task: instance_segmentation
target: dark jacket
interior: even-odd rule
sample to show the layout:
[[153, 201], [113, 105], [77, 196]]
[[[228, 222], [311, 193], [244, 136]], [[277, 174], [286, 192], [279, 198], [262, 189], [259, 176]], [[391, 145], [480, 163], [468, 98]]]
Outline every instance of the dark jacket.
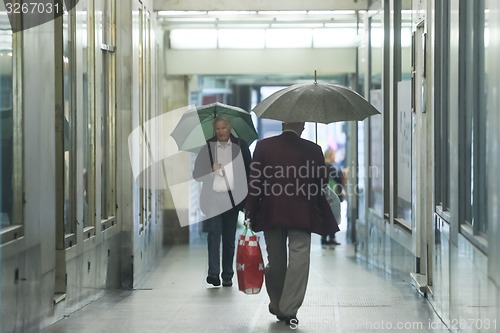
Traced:
[[[336, 194], [338, 195], [340, 202], [343, 202], [344, 198], [344, 193], [343, 189], [345, 184], [345, 176], [342, 170], [342, 169], [338, 163], [333, 163], [331, 164], [327, 164], [327, 168], [329, 176], [332, 181], [330, 181], [330, 183]], [[332, 183], [333, 180], [333, 184]]]
[[249, 184], [249, 193], [246, 204], [252, 226], [255, 231], [264, 231], [277, 227], [283, 227], [304, 230], [322, 235], [332, 234], [339, 231], [336, 221], [321, 188], [328, 183], [328, 177], [321, 148], [317, 144], [301, 138], [293, 132], [285, 131], [281, 135], [265, 139], [257, 143], [252, 160]]
[[[217, 139], [214, 137], [207, 141], [207, 144], [200, 151], [196, 158], [193, 173], [193, 178], [199, 181], [203, 181], [200, 199], [200, 207], [203, 213], [207, 213], [211, 203], [211, 199], [214, 194], [213, 187], [213, 181], [212, 166], [214, 162], [212, 157], [216, 156], [215, 152]], [[232, 156], [233, 162], [237, 157], [241, 153], [245, 170], [245, 177], [237, 177], [237, 173], [235, 172], [234, 182], [235, 192], [233, 190], [235, 207], [239, 210], [243, 209], [246, 199], [248, 178], [250, 169], [251, 156], [248, 145], [246, 142], [231, 135], [232, 151]], [[209, 145], [211, 149], [210, 154], [208, 149]], [[239, 195], [239, 193], [244, 193], [244, 195]], [[212, 174], [212, 176], [206, 176]]]

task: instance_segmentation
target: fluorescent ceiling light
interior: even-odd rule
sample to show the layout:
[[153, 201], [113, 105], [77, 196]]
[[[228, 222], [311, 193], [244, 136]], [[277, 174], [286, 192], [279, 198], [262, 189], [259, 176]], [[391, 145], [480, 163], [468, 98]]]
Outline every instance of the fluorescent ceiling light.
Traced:
[[299, 23], [301, 24], [293, 23], [273, 23], [269, 26], [271, 26], [271, 28], [322, 28], [324, 24], [320, 23]]
[[329, 16], [342, 15], [353, 15], [357, 12], [353, 10], [338, 10], [320, 11], [316, 11], [312, 10], [307, 12], [308, 15], [325, 15]]
[[226, 16], [245, 15], [253, 15], [257, 14], [257, 11], [208, 11], [208, 15], [222, 16]]
[[345, 28], [356, 29], [357, 27], [357, 26], [356, 22], [349, 23], [347, 22], [343, 22], [341, 23], [325, 23], [324, 26], [326, 28]]
[[216, 22], [216, 18], [212, 17], [202, 17], [194, 19], [189, 17], [180, 17], [172, 18], [174, 17], [169, 17], [166, 21], [170, 23], [211, 23]]
[[158, 16], [193, 16], [206, 15], [206, 11], [158, 11]]
[[307, 48], [312, 46], [312, 29], [266, 29], [266, 48]]
[[307, 12], [307, 15], [313, 15], [328, 16], [332, 16], [337, 12], [330, 10], [311, 10]]
[[218, 44], [219, 48], [226, 48], [249, 49], [261, 49], [265, 47], [265, 29], [218, 29], [218, 35], [219, 39]]
[[266, 23], [253, 23], [249, 22], [241, 23], [233, 22], [229, 22], [227, 23], [217, 23], [217, 28], [224, 29], [240, 29], [244, 30], [259, 29], [264, 29], [269, 27], [270, 25]]
[[256, 22], [271, 21], [271, 18], [264, 18], [260, 16], [220, 16], [216, 18], [218, 22], [230, 22], [247, 23]]
[[171, 48], [176, 49], [212, 49], [217, 48], [217, 30], [213, 29], [175, 29], [170, 32], [170, 40]]
[[313, 48], [332, 48], [355, 47], [358, 45], [359, 38], [358, 37], [355, 29], [313, 29]]
[[260, 15], [278, 15], [282, 16], [289, 15], [306, 15], [307, 13], [307, 11], [258, 11], [257, 13]]

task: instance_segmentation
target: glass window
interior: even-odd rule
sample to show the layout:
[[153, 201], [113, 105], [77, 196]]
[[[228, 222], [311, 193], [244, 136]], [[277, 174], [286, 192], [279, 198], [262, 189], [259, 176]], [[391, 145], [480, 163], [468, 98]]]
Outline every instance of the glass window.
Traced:
[[405, 9], [403, 8], [401, 11], [401, 24], [400, 28], [401, 52], [401, 80], [411, 80], [412, 73], [411, 62], [412, 31], [412, 19], [411, 10]]
[[14, 222], [13, 214], [14, 200], [13, 172], [14, 158], [14, 128], [13, 73], [13, 34], [3, 2], [0, 6], [0, 139], [1, 137], [0, 147], [0, 228], [11, 226]]
[[384, 159], [383, 116], [384, 107], [383, 102], [382, 77], [383, 69], [383, 45], [384, 41], [383, 24], [383, 11], [379, 10], [369, 18], [369, 87], [370, 91], [369, 98], [370, 102], [382, 113], [369, 118], [369, 152], [368, 165], [364, 176], [368, 178], [368, 205], [382, 217], [384, 214], [384, 184], [383, 180], [384, 168]]
[[[144, 48], [145, 52], [143, 60], [145, 61], [144, 68], [145, 103], [146, 118], [144, 124], [151, 126], [152, 112], [152, 107], [151, 103], [152, 93], [151, 70], [151, 22], [149, 10], [145, 10], [144, 35]], [[145, 201], [146, 199], [146, 208], [145, 222], [147, 223], [151, 222], [153, 194], [152, 192], [153, 172], [147, 172], [147, 182], [148, 186]], [[145, 130], [149, 133], [152, 133], [150, 126]], [[147, 154], [150, 155], [151, 153], [148, 148]], [[152, 140], [154, 138], [148, 138], [148, 140]]]
[[[138, 19], [133, 21], [136, 26], [134, 29], [138, 43], [138, 83], [140, 88], [138, 97], [139, 107], [139, 125], [142, 126], [145, 122], [145, 95], [144, 72], [144, 67], [145, 59], [144, 54], [145, 50], [144, 43], [144, 12], [141, 4], [138, 13]], [[139, 190], [139, 233], [144, 230], [147, 212], [146, 213], [147, 195], [147, 189], [142, 185]], [[145, 142], [141, 142], [140, 145], [144, 149], [141, 149], [141, 169], [144, 170], [147, 164], [145, 148]], [[143, 173], [141, 181], [145, 184], [147, 184], [146, 179], [148, 173]], [[141, 141], [145, 139], [141, 137]]]
[[95, 36], [94, 21], [94, 0], [89, 0], [87, 4], [87, 10], [77, 14], [77, 25], [82, 43], [82, 47], [81, 51], [83, 60], [82, 65], [82, 99], [83, 103], [82, 114], [82, 125], [83, 167], [81, 176], [83, 187], [83, 229], [95, 226], [95, 169], [94, 164], [95, 158], [94, 123], [95, 97], [94, 84], [95, 80], [94, 71]]
[[487, 0], [481, 0], [477, 2], [478, 10], [478, 24], [479, 28], [478, 41], [479, 56], [478, 62], [480, 77], [479, 76], [478, 103], [478, 113], [476, 117], [477, 130], [476, 157], [478, 164], [478, 169], [476, 173], [478, 184], [474, 189], [475, 207], [475, 232], [485, 236], [488, 230], [487, 185], [487, 181], [486, 177], [487, 171], [487, 155], [486, 151], [487, 141], [487, 104], [488, 96], [487, 92], [488, 86], [489, 61], [488, 57], [489, 37], [489, 17], [491, 1]]
[[464, 222], [472, 228], [473, 234], [485, 234], [487, 230], [487, 218], [486, 181], [486, 105], [487, 97], [486, 92], [487, 68], [485, 32], [489, 20], [485, 14], [485, 0], [479, 0], [472, 2], [461, 2], [460, 12], [462, 17], [460, 29], [464, 36], [461, 40], [461, 65], [460, 69], [462, 79], [459, 88], [463, 101], [460, 105], [461, 121], [458, 126], [464, 135], [460, 144], [464, 153], [460, 166], [461, 178], [465, 181], [461, 197], [464, 209], [463, 214]]
[[[365, 207], [366, 203], [366, 185], [365, 187], [366, 178], [362, 170], [364, 170], [366, 165], [365, 160], [367, 146], [365, 138], [365, 122], [357, 122], [358, 132], [358, 140], [357, 144], [358, 150], [358, 166], [357, 170], [350, 170], [350, 174], [351, 174], [357, 177], [357, 181], [353, 188], [351, 191], [357, 196], [359, 209], [359, 222], [364, 223], [366, 217], [365, 215], [366, 211]], [[366, 24], [367, 14], [359, 15], [358, 13], [358, 33], [361, 37], [358, 49], [358, 83], [357, 92], [362, 96], [367, 97], [365, 93], [367, 86], [368, 52], [367, 33]]]
[[[60, 60], [63, 62], [64, 87], [63, 85], [64, 95], [64, 230], [65, 234], [74, 234], [76, 230], [76, 207], [75, 192], [76, 170], [75, 166], [76, 156], [75, 146], [76, 133], [74, 129], [76, 121], [75, 102], [75, 84], [74, 80], [75, 76], [75, 9], [66, 12], [63, 16], [63, 59]], [[72, 246], [77, 238], [73, 237], [70, 244], [66, 246]]]
[[395, 63], [399, 64], [400, 67], [395, 70], [395, 79], [397, 81], [397, 121], [396, 125], [397, 131], [395, 141], [397, 148], [397, 156], [395, 169], [397, 173], [397, 189], [396, 218], [400, 219], [399, 222], [407, 225], [411, 224], [412, 192], [412, 142], [411, 85], [412, 68], [411, 65], [411, 41], [412, 37], [411, 28], [412, 21], [411, 10], [398, 6], [394, 28], [395, 42], [399, 39], [399, 43], [395, 43], [395, 51], [399, 59], [395, 59]]
[[115, 215], [116, 204], [115, 195], [115, 166], [116, 162], [115, 145], [115, 106], [116, 102], [115, 85], [115, 43], [114, 38], [115, 4], [115, 0], [106, 0], [104, 3], [104, 10], [102, 32], [102, 44], [105, 45], [103, 52], [103, 69], [101, 74], [102, 86], [102, 101], [100, 117], [101, 123], [101, 212], [101, 219], [107, 219]]
[[442, 19], [436, 21], [436, 53], [434, 70], [435, 78], [435, 108], [436, 112], [435, 123], [435, 140], [436, 144], [435, 149], [436, 171], [435, 175], [436, 205], [441, 206], [442, 211], [449, 211], [450, 206], [449, 175], [450, 175], [449, 138], [449, 106], [448, 102], [449, 96], [449, 56], [450, 49], [449, 34], [450, 30], [449, 11], [449, 0], [444, 0], [436, 4], [436, 16]]

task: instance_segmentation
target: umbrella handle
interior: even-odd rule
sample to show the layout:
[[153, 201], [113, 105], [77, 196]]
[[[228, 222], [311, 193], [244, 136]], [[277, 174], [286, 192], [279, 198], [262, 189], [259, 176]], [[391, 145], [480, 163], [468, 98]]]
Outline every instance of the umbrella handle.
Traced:
[[316, 135], [315, 133], [316, 139], [316, 144], [318, 144], [318, 124], [316, 121], [315, 125], [315, 129]]

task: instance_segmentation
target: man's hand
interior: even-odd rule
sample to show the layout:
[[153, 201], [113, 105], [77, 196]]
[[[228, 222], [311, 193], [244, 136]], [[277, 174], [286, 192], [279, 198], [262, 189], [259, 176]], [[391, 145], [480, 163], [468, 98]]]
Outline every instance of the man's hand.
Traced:
[[243, 223], [246, 228], [252, 229], [251, 224], [251, 222], [249, 218], [245, 218], [244, 222]]

